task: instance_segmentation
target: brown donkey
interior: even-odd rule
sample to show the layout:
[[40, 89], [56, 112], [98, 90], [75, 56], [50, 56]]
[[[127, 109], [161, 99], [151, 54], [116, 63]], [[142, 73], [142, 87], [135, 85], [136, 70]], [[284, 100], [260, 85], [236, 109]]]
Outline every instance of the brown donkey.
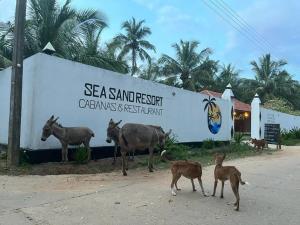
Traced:
[[231, 186], [234, 194], [236, 198], [236, 202], [234, 204], [236, 207], [236, 211], [240, 210], [239, 209], [239, 203], [240, 199], [239, 192], [239, 183], [243, 185], [247, 183], [241, 180], [241, 173], [233, 166], [223, 166], [222, 163], [226, 156], [226, 154], [221, 155], [216, 153], [214, 157], [216, 166], [215, 167], [214, 174], [215, 180], [214, 184], [214, 188], [212, 196], [215, 196], [218, 180], [222, 181], [221, 196], [219, 197], [223, 198], [223, 196], [224, 184], [226, 180], [230, 180]]

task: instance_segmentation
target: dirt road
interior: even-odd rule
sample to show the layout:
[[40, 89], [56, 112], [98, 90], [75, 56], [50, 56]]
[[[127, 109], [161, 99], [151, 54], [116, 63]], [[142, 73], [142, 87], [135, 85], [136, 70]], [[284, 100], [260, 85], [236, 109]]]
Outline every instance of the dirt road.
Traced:
[[[249, 182], [250, 186], [241, 186], [240, 191], [241, 200], [239, 212], [234, 211], [232, 203], [234, 199], [229, 183], [225, 184], [224, 200], [217, 197], [203, 197], [200, 191], [192, 192], [191, 184], [189, 180], [183, 178], [179, 180], [178, 184], [182, 189], [176, 197], [171, 196], [169, 187], [171, 176], [168, 170], [149, 173], [143, 170], [129, 171], [128, 176], [124, 177], [119, 173], [113, 173], [94, 175], [29, 176], [17, 177], [0, 176], [0, 225], [81, 225], [85, 224], [94, 225], [109, 225], [170, 224], [174, 225], [223, 224], [263, 225], [267, 224], [290, 225], [300, 224], [300, 147], [282, 151], [276, 154], [230, 161], [226, 161], [225, 165], [236, 165], [242, 173], [243, 179]], [[203, 173], [204, 188], [207, 192], [212, 193], [213, 179], [213, 167], [205, 167]], [[217, 190], [219, 197], [220, 189], [220, 183]]]

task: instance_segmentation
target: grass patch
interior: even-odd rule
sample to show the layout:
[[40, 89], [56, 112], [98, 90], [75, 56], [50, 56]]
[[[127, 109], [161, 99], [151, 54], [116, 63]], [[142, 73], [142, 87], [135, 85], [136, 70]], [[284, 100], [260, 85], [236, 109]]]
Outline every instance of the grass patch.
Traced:
[[300, 139], [283, 139], [282, 141], [282, 145], [291, 146], [300, 146]]
[[[24, 157], [25, 161], [21, 166], [8, 170], [6, 167], [6, 160], [0, 160], [0, 174], [13, 175], [48, 175], [71, 174], [89, 174], [102, 173], [116, 171], [121, 173], [121, 159], [119, 156], [115, 165], [112, 165], [112, 158], [101, 159], [96, 162], [92, 161], [86, 164], [82, 164], [86, 158], [85, 153], [86, 152], [84, 148], [80, 148], [79, 159], [73, 162], [64, 163], [56, 162], [37, 164], [30, 164], [26, 163], [26, 153]], [[272, 154], [275, 150], [265, 150], [262, 152], [255, 151], [251, 146], [242, 142], [239, 144], [234, 142], [228, 145], [213, 143], [214, 148], [211, 148], [211, 143], [208, 145], [202, 145], [202, 147], [191, 147], [181, 144], [176, 144], [175, 139], [171, 138], [167, 142], [165, 146], [167, 153], [168, 160], [190, 160], [197, 161], [203, 165], [201, 166], [208, 166], [214, 164], [213, 155], [217, 152], [226, 152], [227, 156], [227, 160], [265, 154]], [[149, 156], [147, 154], [136, 156], [134, 161], [129, 161], [129, 170], [136, 168], [143, 170], [147, 170]], [[156, 170], [169, 168], [171, 162], [163, 162], [160, 156], [160, 152], [156, 152], [153, 158], [154, 166]]]

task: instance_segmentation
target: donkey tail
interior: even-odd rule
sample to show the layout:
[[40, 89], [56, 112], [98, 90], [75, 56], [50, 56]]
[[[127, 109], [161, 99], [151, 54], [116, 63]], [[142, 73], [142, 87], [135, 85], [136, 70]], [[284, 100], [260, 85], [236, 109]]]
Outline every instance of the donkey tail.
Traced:
[[161, 156], [161, 160], [165, 161], [169, 161], [166, 156], [167, 151], [165, 150], [163, 150], [160, 155]]

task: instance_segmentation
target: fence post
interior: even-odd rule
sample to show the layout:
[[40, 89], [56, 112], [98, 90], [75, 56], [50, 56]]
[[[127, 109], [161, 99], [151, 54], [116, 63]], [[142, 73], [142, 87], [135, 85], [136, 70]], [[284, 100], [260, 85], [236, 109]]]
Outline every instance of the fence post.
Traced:
[[230, 139], [233, 139], [234, 137], [234, 95], [232, 91], [232, 87], [230, 83], [226, 86], [226, 87], [222, 95], [222, 99], [229, 101], [230, 104], [228, 104], [230, 115], [229, 122], [228, 131], [230, 135]]
[[256, 93], [251, 103], [251, 138], [261, 139], [261, 128], [260, 124], [261, 120], [261, 111], [260, 106], [261, 102], [259, 97], [257, 93]]

